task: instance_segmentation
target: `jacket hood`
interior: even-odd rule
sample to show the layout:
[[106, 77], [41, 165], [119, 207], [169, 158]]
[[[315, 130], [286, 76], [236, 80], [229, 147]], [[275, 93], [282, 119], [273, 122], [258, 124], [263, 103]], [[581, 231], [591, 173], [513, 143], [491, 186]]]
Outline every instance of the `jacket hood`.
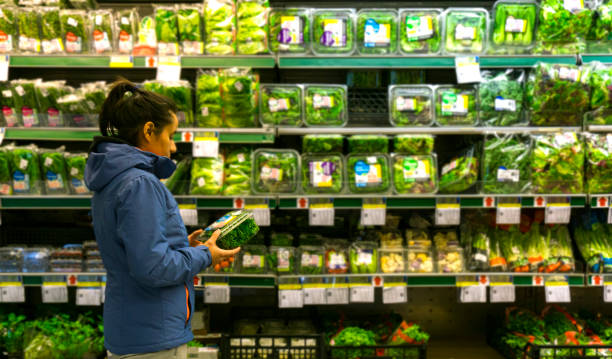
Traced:
[[172, 160], [152, 153], [143, 151], [133, 146], [122, 140], [110, 137], [99, 136], [94, 138], [94, 142], [91, 147], [84, 175], [86, 184], [89, 189], [93, 191], [100, 191], [117, 176], [126, 171], [132, 168], [136, 168], [150, 172], [161, 179], [168, 178], [175, 170], [176, 166]]

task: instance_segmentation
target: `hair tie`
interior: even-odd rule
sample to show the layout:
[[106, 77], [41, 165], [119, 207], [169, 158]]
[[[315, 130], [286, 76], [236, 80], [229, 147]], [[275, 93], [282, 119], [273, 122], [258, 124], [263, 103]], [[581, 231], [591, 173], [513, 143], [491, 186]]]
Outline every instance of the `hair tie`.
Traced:
[[131, 97], [133, 95], [132, 91], [126, 91], [123, 96], [126, 97]]

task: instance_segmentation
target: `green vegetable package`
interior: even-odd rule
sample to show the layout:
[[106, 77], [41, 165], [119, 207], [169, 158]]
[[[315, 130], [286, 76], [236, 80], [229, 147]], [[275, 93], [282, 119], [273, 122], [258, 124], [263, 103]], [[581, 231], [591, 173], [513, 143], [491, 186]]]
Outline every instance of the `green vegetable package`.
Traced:
[[38, 150], [34, 144], [29, 146], [21, 147], [10, 147], [9, 152], [10, 150], [11, 165], [13, 192], [16, 194], [41, 194], [41, 177]]
[[222, 107], [219, 79], [219, 73], [215, 70], [201, 71], [200, 69], [196, 82], [196, 127], [209, 128], [218, 128], [223, 127], [223, 120]]
[[230, 196], [246, 195], [250, 194], [251, 188], [250, 178], [252, 171], [252, 152], [250, 148], [240, 147], [230, 150], [228, 153], [225, 160], [225, 178], [224, 182], [223, 195]]
[[489, 126], [507, 126], [523, 124], [523, 88], [524, 72], [515, 70], [508, 70], [501, 72], [481, 71], [482, 80], [478, 89], [480, 114], [479, 115], [480, 122]]
[[146, 16], [141, 18], [138, 24], [137, 29], [137, 37], [133, 49], [133, 54], [137, 56], [149, 56], [156, 55], [157, 51], [157, 37], [156, 32], [155, 19], [151, 16]]
[[20, 117], [18, 113], [15, 108], [15, 104], [13, 98], [13, 92], [10, 83], [6, 82], [0, 84], [1, 95], [0, 99], [2, 111], [3, 126], [10, 127], [15, 127], [20, 125]]
[[612, 134], [594, 134], [586, 133], [587, 159], [587, 185], [588, 193], [593, 194], [600, 194], [612, 192], [612, 184], [609, 180], [612, 170]]
[[259, 149], [253, 153], [254, 163], [252, 178], [252, 186], [255, 193], [296, 193], [300, 166], [300, 158], [298, 152], [291, 150], [265, 149]]
[[305, 53], [309, 50], [310, 42], [310, 12], [308, 9], [292, 8], [279, 8], [277, 9], [272, 9], [269, 18], [269, 47], [272, 52], [292, 54], [301, 54]]
[[483, 188], [485, 193], [509, 194], [514, 193], [523, 193], [527, 192], [529, 188], [531, 151], [530, 139], [520, 135], [508, 135], [504, 136], [492, 135], [488, 135], [485, 140], [483, 162]]
[[431, 135], [398, 135], [394, 137], [394, 152], [399, 153], [406, 155], [428, 155], [432, 153], [434, 148], [434, 137]]
[[355, 17], [355, 11], [352, 9], [319, 9], [313, 11], [313, 35], [312, 50], [317, 55], [351, 55], [355, 48], [355, 31], [354, 27]]
[[439, 54], [441, 46], [441, 30], [442, 16], [439, 9], [401, 9], [399, 14], [400, 38], [400, 51], [404, 54], [410, 55], [417, 54]]
[[20, 8], [17, 13], [19, 36], [18, 48], [21, 53], [41, 53], [40, 20], [40, 14], [37, 8]]
[[393, 155], [393, 179], [394, 189], [397, 194], [422, 194], [426, 193], [430, 194], [436, 192], [438, 183], [437, 176], [437, 161], [435, 155], [416, 156], [412, 156], [400, 154]]
[[492, 44], [492, 52], [498, 54], [513, 54], [528, 53], [533, 48], [537, 13], [537, 6], [535, 1], [518, 2], [510, 0], [500, 0], [495, 3], [493, 19], [494, 19], [491, 42]]
[[64, 53], [64, 46], [62, 38], [62, 30], [60, 18], [60, 12], [59, 8], [51, 7], [40, 7], [41, 15], [41, 28], [42, 50], [43, 54], [49, 54]]
[[444, 49], [445, 53], [450, 54], [472, 53], [476, 54], [485, 52], [488, 27], [488, 11], [482, 8], [448, 8], [443, 15], [445, 16]]
[[343, 141], [344, 137], [341, 135], [306, 135], [303, 137], [302, 150], [303, 153], [343, 153]]
[[201, 16], [202, 7], [199, 5], [194, 6], [188, 5], [179, 5], [178, 16], [178, 29], [180, 42], [183, 54], [188, 55], [200, 55], [204, 53], [203, 29], [202, 14]]
[[[332, 359], [357, 359], [361, 357], [375, 357], [374, 349], [365, 349], [367, 348], [360, 349], [360, 347], [376, 346], [375, 335], [372, 331], [362, 329], [358, 327], [346, 327], [331, 340], [330, 345], [332, 347], [331, 354]], [[346, 347], [355, 347], [355, 349], [344, 348], [340, 349], [334, 348], [335, 346]]]
[[60, 113], [61, 120], [60, 121], [64, 126], [91, 127], [87, 120], [86, 115], [90, 111], [86, 103], [85, 97], [81, 94], [68, 94], [61, 97], [57, 100], [58, 109]]
[[583, 175], [585, 156], [583, 144], [578, 134], [571, 132], [564, 132], [551, 135], [538, 135], [534, 136], [534, 148], [532, 152], [532, 159], [530, 160], [532, 176], [532, 189], [534, 193], [553, 194], [570, 194], [583, 192]]
[[223, 186], [223, 170], [224, 162], [222, 157], [218, 157], [214, 158], [194, 158], [192, 162], [191, 177], [190, 194], [195, 195], [215, 195], [220, 194]]
[[597, 7], [591, 28], [587, 37], [587, 53], [593, 54], [602, 53], [612, 53], [612, 3], [608, 2], [604, 4], [601, 4]]
[[14, 107], [17, 112], [21, 124], [25, 127], [35, 127], [40, 126], [40, 122], [38, 114], [38, 102], [36, 96], [36, 86], [41, 83], [41, 79], [33, 80], [23, 80], [12, 80], [11, 83], [13, 94]]
[[239, 128], [253, 127], [255, 124], [255, 118], [257, 114], [257, 108], [259, 87], [258, 76], [253, 74], [250, 68], [231, 68], [220, 71], [220, 84], [222, 96], [222, 104], [224, 123], [224, 127]]
[[174, 101], [178, 109], [177, 117], [178, 117], [180, 127], [193, 127], [193, 115], [192, 92], [191, 84], [187, 81], [182, 80], [178, 81], [171, 81], [167, 82], [154, 80], [156, 81], [145, 81], [143, 85], [146, 90], [152, 91], [163, 95]]
[[132, 54], [136, 40], [137, 34], [136, 32], [138, 20], [138, 14], [136, 9], [124, 9], [116, 12], [116, 22], [115, 29], [117, 43], [115, 49], [121, 54]]
[[237, 53], [245, 55], [252, 55], [268, 53], [268, 24], [269, 0], [237, 0]]
[[93, 27], [92, 38], [92, 52], [95, 54], [104, 54], [113, 52], [114, 36], [112, 25], [113, 21], [113, 15], [111, 11], [107, 10], [97, 10], [89, 13], [91, 23]]
[[457, 87], [451, 86], [440, 86], [435, 89], [436, 105], [436, 122], [442, 126], [476, 126], [478, 123], [478, 114], [476, 101], [477, 97], [476, 89], [472, 86]]
[[85, 99], [85, 104], [87, 108], [86, 117], [84, 122], [78, 124], [79, 127], [94, 126], [98, 123], [98, 117], [108, 93], [108, 87], [104, 81], [95, 81], [97, 82], [84, 83], [77, 91], [78, 93], [83, 95]]
[[213, 235], [217, 230], [221, 231], [217, 243], [218, 247], [225, 250], [231, 250], [242, 246], [254, 237], [259, 232], [259, 228], [254, 219], [252, 211], [238, 210], [227, 213], [205, 229], [201, 236], [205, 240]]
[[85, 194], [89, 193], [89, 191], [85, 184], [84, 175], [87, 159], [87, 153], [66, 153], [65, 156], [66, 168], [68, 177], [69, 184], [72, 194]]
[[302, 185], [305, 193], [313, 194], [336, 193], [342, 192], [344, 185], [344, 162], [341, 154], [327, 153], [329, 154], [302, 154]]
[[385, 153], [385, 154], [389, 152], [389, 138], [385, 135], [354, 135], [347, 138], [349, 152], [352, 153]]
[[295, 247], [287, 247], [271, 246], [267, 255], [268, 267], [274, 270], [278, 275], [287, 274], [294, 274], [296, 269], [295, 262]]
[[299, 263], [298, 272], [300, 274], [324, 274], [324, 261], [325, 251], [319, 246], [309, 246], [303, 245], [299, 247], [298, 252]]
[[176, 168], [172, 175], [166, 179], [162, 181], [166, 187], [172, 194], [177, 195], [183, 195], [187, 194], [188, 190], [189, 182], [189, 175], [191, 167], [192, 158], [186, 155], [183, 159], [176, 163]]
[[178, 22], [177, 10], [176, 6], [154, 6], [155, 21], [158, 51], [158, 55], [169, 55], [173, 56], [179, 54], [179, 42], [178, 33], [179, 29]]
[[397, 53], [397, 25], [398, 15], [395, 10], [387, 9], [361, 9], [357, 15], [357, 49], [360, 54], [365, 55], [385, 55]]
[[461, 155], [452, 158], [441, 168], [439, 183], [439, 193], [461, 193], [471, 188], [477, 183], [479, 170], [479, 164], [476, 144], [464, 151]]
[[10, 168], [11, 164], [11, 158], [10, 151], [3, 147], [0, 150], [0, 195], [13, 195], [13, 190], [11, 184], [12, 173]]
[[259, 245], [244, 245], [241, 250], [239, 257], [240, 273], [251, 274], [265, 274], [267, 271], [266, 259], [267, 251], [267, 247]]
[[612, 99], [611, 95], [612, 91], [612, 68], [598, 63], [597, 62], [591, 75], [591, 90], [590, 107], [595, 110], [587, 115], [592, 119], [588, 123], [602, 125], [612, 123]]
[[378, 262], [378, 250], [376, 242], [355, 242], [350, 247], [349, 253], [351, 274], [363, 274], [376, 273]]
[[88, 16], [87, 12], [83, 10], [60, 10], [60, 16], [62, 27], [63, 39], [66, 52], [72, 54], [78, 54], [87, 53], [89, 48], [89, 40], [88, 35], [89, 31]]
[[307, 126], [316, 127], [323, 127], [328, 126], [333, 127], [344, 126], [348, 120], [347, 101], [347, 90], [346, 86], [340, 85], [306, 85], [305, 94], [305, 122]]
[[390, 187], [389, 160], [386, 154], [352, 154], [347, 157], [347, 173], [349, 185], [349, 189], [351, 193], [384, 193], [388, 191]]
[[536, 38], [538, 42], [538, 46], [535, 50], [536, 53], [567, 54], [572, 54], [586, 51], [586, 46], [584, 42], [590, 29], [593, 17], [593, 11], [588, 7], [584, 7], [582, 1], [548, 0], [542, 0], [540, 3], [539, 22]]
[[389, 87], [389, 105], [390, 121], [393, 126], [401, 127], [408, 126], [431, 126], [434, 121], [433, 90], [430, 86], [420, 85], [393, 85]]
[[10, 6], [3, 6], [0, 10], [0, 53], [4, 54], [13, 52], [17, 48], [18, 34], [18, 27], [17, 16], [18, 8]]
[[235, 5], [233, 0], [205, 0], [204, 5], [204, 14], [206, 49], [206, 53], [212, 55], [230, 55], [235, 53], [235, 38], [236, 34], [235, 21]]
[[284, 85], [262, 84], [261, 88], [259, 109], [260, 111], [260, 121], [263, 126], [269, 125], [272, 126], [300, 126], [302, 122], [302, 94], [303, 90], [300, 85]]
[[69, 193], [66, 164], [64, 157], [65, 147], [61, 147], [56, 150], [40, 150], [40, 159], [42, 166], [42, 175], [45, 185], [46, 194], [67, 194]]

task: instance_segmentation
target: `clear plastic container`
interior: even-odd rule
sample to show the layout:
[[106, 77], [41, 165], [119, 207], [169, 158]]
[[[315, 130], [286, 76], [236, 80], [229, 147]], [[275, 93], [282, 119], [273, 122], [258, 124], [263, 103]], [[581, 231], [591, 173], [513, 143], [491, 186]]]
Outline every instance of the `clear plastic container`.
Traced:
[[434, 273], [434, 264], [432, 248], [430, 247], [414, 246], [410, 246], [407, 251], [407, 272], [414, 273]]
[[267, 253], [267, 247], [259, 245], [247, 245], [241, 249], [239, 257], [240, 273], [249, 274], [263, 274], [267, 273], [266, 257]]
[[270, 236], [270, 242], [271, 246], [287, 247], [291, 247], [293, 245], [294, 237], [292, 234], [288, 233], [271, 233]]
[[296, 250], [294, 247], [276, 246], [271, 246], [267, 255], [268, 261], [268, 267], [273, 270], [279, 275], [286, 274], [294, 274], [296, 270]]
[[269, 47], [271, 52], [286, 55], [300, 55], [309, 52], [311, 41], [311, 10], [306, 8], [273, 8], [270, 13], [268, 22], [269, 30]]
[[302, 85], [287, 85], [263, 84], [260, 86], [259, 107], [259, 115], [260, 123], [264, 126], [298, 127], [302, 125], [303, 115], [302, 99], [303, 93]]
[[302, 153], [343, 153], [343, 144], [344, 136], [340, 135], [322, 134], [312, 134], [310, 135], [306, 135], [303, 137], [302, 148]]
[[444, 13], [445, 22], [443, 34], [444, 44], [444, 54], [478, 54], [485, 53], [487, 46], [487, 40], [489, 21], [489, 14], [487, 10], [483, 8], [448, 8]]
[[302, 165], [302, 188], [304, 193], [311, 194], [340, 193], [343, 191], [345, 182], [344, 159], [341, 154], [329, 153], [331, 154], [303, 154], [301, 159]]
[[0, 247], [0, 273], [7, 273], [22, 272], [23, 265], [24, 259], [24, 249], [20, 247]]
[[400, 247], [395, 248], [379, 248], [379, 271], [382, 273], [402, 273], [406, 271], [406, 250]]
[[436, 105], [436, 123], [441, 126], [478, 126], [478, 120], [477, 92], [474, 86], [460, 86], [445, 85], [439, 86], [435, 89]]
[[393, 85], [389, 87], [388, 100], [389, 98], [389, 120], [392, 125], [398, 127], [427, 126], [431, 126], [434, 122], [434, 110], [433, 87], [425, 85]]
[[361, 9], [357, 14], [357, 50], [360, 55], [388, 55], [397, 53], [397, 34], [398, 14], [396, 10], [391, 9], [371, 8]]
[[87, 272], [106, 272], [105, 268], [101, 259], [88, 259], [84, 261], [84, 270]]
[[396, 194], [432, 194], [437, 192], [438, 179], [437, 178], [437, 158], [435, 154], [426, 156], [407, 156], [396, 153], [393, 157], [393, 186]]
[[298, 272], [300, 274], [324, 274], [325, 272], [324, 268], [325, 250], [322, 246], [315, 246], [303, 245], [298, 248], [298, 257], [299, 261]]
[[429, 55], [440, 54], [442, 39], [441, 32], [441, 27], [443, 22], [442, 11], [439, 9], [431, 9], [425, 8], [421, 9], [413, 8], [399, 9], [399, 45], [401, 53], [408, 55], [413, 55], [418, 54]]
[[349, 153], [383, 153], [387, 154], [389, 151], [389, 140], [388, 136], [384, 135], [354, 135], [347, 138]]
[[378, 260], [378, 245], [374, 242], [353, 242], [350, 247], [350, 265], [351, 273], [356, 274], [363, 274], [376, 273]]
[[373, 154], [352, 154], [347, 157], [347, 174], [349, 185], [349, 189], [351, 193], [384, 193], [388, 191], [390, 187], [389, 157], [385, 154]]
[[349, 269], [348, 244], [344, 241], [336, 240], [332, 242], [328, 242], [325, 248], [325, 266], [327, 274], [343, 274], [348, 273]]
[[207, 227], [201, 235], [202, 241], [205, 241], [213, 235], [215, 231], [220, 230], [221, 232], [217, 240], [217, 246], [227, 250], [236, 248], [241, 246], [250, 240], [258, 233], [259, 229], [254, 219], [252, 211], [242, 210], [236, 210], [228, 213], [214, 222], [214, 223]]
[[315, 55], [324, 56], [349, 56], [355, 51], [355, 9], [314, 9], [312, 17], [312, 31], [313, 35], [312, 42], [312, 50]]
[[49, 264], [50, 252], [48, 248], [40, 247], [34, 247], [30, 248], [24, 248], [23, 253], [23, 272], [47, 272], [49, 269]]
[[394, 137], [394, 152], [399, 153], [405, 155], [427, 155], [432, 154], [434, 147], [434, 135], [413, 135], [405, 134], [403, 135], [398, 135]]
[[455, 229], [440, 229], [435, 231], [433, 235], [433, 240], [435, 244], [436, 248], [441, 249], [452, 247], [459, 246], [459, 241], [457, 233]]
[[463, 248], [456, 246], [449, 246], [445, 248], [436, 248], [437, 258], [437, 269], [439, 273], [460, 273], [464, 271]]
[[533, 47], [536, 33], [536, 27], [538, 10], [536, 1], [532, 0], [499, 0], [494, 4], [492, 17], [493, 21], [491, 25], [490, 52], [497, 54], [522, 54], [529, 53]]
[[383, 248], [395, 248], [402, 247], [403, 243], [403, 238], [401, 232], [398, 230], [382, 230], [374, 232], [377, 234], [380, 245]]
[[298, 186], [300, 163], [300, 157], [296, 150], [266, 149], [258, 149], [253, 154], [253, 164], [252, 187], [254, 192], [258, 194], [279, 193], [296, 193]]
[[344, 127], [348, 121], [348, 93], [346, 85], [330, 85], [310, 84], [305, 87], [304, 97], [305, 109], [304, 122], [309, 127]]
[[427, 231], [423, 229], [409, 228], [411, 229], [406, 229], [405, 235], [408, 246], [423, 246], [430, 247], [432, 246], [432, 242], [429, 235]]

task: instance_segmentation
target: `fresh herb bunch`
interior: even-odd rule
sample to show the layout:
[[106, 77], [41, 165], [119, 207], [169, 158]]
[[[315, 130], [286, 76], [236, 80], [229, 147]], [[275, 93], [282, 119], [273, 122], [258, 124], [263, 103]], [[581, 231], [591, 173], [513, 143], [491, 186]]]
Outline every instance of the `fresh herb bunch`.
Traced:
[[297, 85], [262, 85], [260, 99], [260, 121], [262, 125], [291, 126], [300, 126], [302, 122], [302, 88]]
[[182, 195], [187, 194], [189, 181], [189, 175], [191, 166], [192, 158], [188, 156], [182, 159], [176, 163], [176, 169], [169, 178], [164, 181], [164, 184], [171, 193], [175, 195]]
[[483, 53], [486, 47], [487, 29], [487, 24], [488, 12], [484, 9], [465, 10], [456, 8], [447, 10], [445, 16], [445, 47], [444, 49], [446, 53], [477, 53]]
[[608, 109], [612, 108], [612, 68], [600, 65], [596, 65], [595, 68], [591, 74], [590, 81], [591, 88], [590, 107], [594, 110], [601, 108]]
[[196, 158], [192, 160], [191, 177], [190, 194], [195, 195], [215, 195], [220, 193], [223, 186], [223, 157], [218, 157], [216, 158]]
[[0, 11], [0, 35], [7, 37], [0, 40], [0, 53], [9, 53], [13, 51], [17, 46], [16, 46], [18, 39], [18, 26], [16, 17], [18, 9], [14, 7], [8, 6], [4, 6]]
[[342, 155], [338, 154], [302, 154], [302, 180], [303, 192], [312, 194], [337, 193], [342, 192], [344, 184], [344, 164]]
[[476, 146], [472, 146], [460, 155], [454, 157], [443, 166], [440, 173], [439, 186], [439, 193], [461, 193], [470, 189], [476, 184], [478, 179], [479, 165]]
[[205, 25], [206, 53], [212, 55], [227, 55], [235, 53], [235, 37], [236, 33], [235, 22], [235, 6], [233, 0], [206, 0], [204, 3], [204, 21]]
[[93, 25], [92, 40], [94, 53], [100, 54], [105, 53], [109, 53], [113, 51], [114, 37], [112, 26], [112, 12], [108, 10], [98, 10], [90, 12], [90, 21]]
[[43, 150], [40, 155], [40, 159], [42, 166], [42, 173], [45, 183], [46, 194], [68, 194], [69, 192], [67, 184], [67, 171], [64, 156], [64, 147], [57, 150]]
[[[210, 238], [216, 230], [221, 230], [221, 234], [217, 241], [217, 246], [222, 249], [229, 250], [240, 247], [252, 239], [259, 232], [259, 228], [250, 212], [242, 210], [238, 210], [227, 213], [205, 229], [201, 236], [204, 239]], [[242, 222], [230, 231], [228, 226], [231, 226], [234, 221], [240, 221]]]
[[178, 34], [178, 18], [177, 14], [176, 7], [172, 6], [160, 6], [155, 8], [156, 35], [159, 42], [168, 43], [177, 43], [177, 45], [179, 41]]
[[295, 193], [297, 189], [299, 170], [299, 156], [296, 151], [286, 150], [259, 149], [253, 155], [255, 164], [253, 170], [252, 181], [253, 179], [253, 190], [257, 193]]
[[259, 87], [258, 76], [254, 74], [250, 68], [231, 68], [220, 71], [220, 84], [222, 96], [222, 107], [225, 127], [237, 128], [254, 127], [258, 100]]
[[365, 9], [361, 9], [357, 16], [357, 49], [360, 54], [377, 55], [385, 55], [397, 53], [397, 28], [398, 16], [396, 10]]
[[303, 137], [302, 148], [302, 153], [343, 153], [343, 143], [344, 137], [341, 135], [313, 135], [306, 135]]
[[348, 114], [347, 111], [347, 91], [345, 86], [337, 85], [339, 86], [329, 85], [325, 86], [321, 85], [307, 85], [305, 92], [305, 122], [307, 126], [343, 126], [347, 121]]
[[532, 157], [530, 161], [532, 177], [532, 189], [534, 193], [561, 194], [583, 193], [583, 175], [585, 156], [583, 144], [581, 140], [576, 133], [570, 132], [564, 132], [551, 135], [540, 135], [534, 136], [534, 148], [532, 152]]
[[89, 45], [87, 26], [87, 12], [82, 10], [60, 10], [60, 16], [62, 27], [64, 45], [67, 53], [86, 53]]
[[66, 153], [65, 158], [67, 174], [67, 178], [69, 183], [69, 187], [73, 195], [74, 194], [85, 194], [89, 192], [89, 191], [85, 184], [84, 173], [87, 161], [87, 154], [83, 153]]
[[60, 12], [59, 8], [41, 8], [41, 28], [42, 50], [44, 54], [61, 53], [64, 51], [64, 46], [62, 40], [62, 31], [60, 17]]
[[596, 10], [594, 19], [587, 38], [587, 53], [608, 53], [612, 52], [611, 39], [612, 41], [612, 3], [599, 4]]
[[20, 79], [18, 80], [12, 80], [11, 83], [13, 95], [13, 99], [14, 107], [18, 115], [21, 119], [21, 123], [26, 127], [40, 126], [40, 120], [38, 116], [38, 104], [36, 96], [36, 87], [41, 81], [40, 79], [36, 80], [26, 80]]
[[586, 38], [590, 29], [593, 17], [593, 11], [587, 7], [579, 10], [571, 11], [564, 8], [564, 0], [542, 0], [540, 4], [538, 31], [536, 36], [538, 40], [547, 43], [569, 43], [576, 42], [577, 40]]
[[324, 253], [323, 249], [319, 246], [303, 245], [299, 247], [298, 252], [300, 263], [299, 261], [298, 272], [300, 274], [324, 274]]
[[228, 151], [225, 160], [225, 165], [224, 174], [225, 178], [224, 182], [223, 195], [229, 196], [244, 195], [250, 194], [251, 190], [251, 183], [250, 178], [252, 171], [252, 150], [247, 147], [239, 147]]
[[590, 77], [592, 69], [590, 65], [580, 66], [538, 63], [530, 76], [527, 94], [527, 100], [530, 106], [531, 114], [531, 124], [535, 126], [577, 126], [581, 124], [584, 112], [588, 109], [590, 100]]
[[268, 24], [269, 0], [239, 0], [237, 3], [237, 51], [239, 54], [250, 55], [262, 54], [268, 52]]
[[395, 192], [399, 194], [412, 194], [435, 193], [437, 190], [437, 163], [435, 155], [416, 156], [398, 155], [393, 156], [393, 180]]
[[477, 92], [473, 86], [465, 87], [440, 86], [435, 90], [436, 102], [436, 120], [439, 125], [444, 126], [476, 126], [478, 123], [478, 114], [476, 102], [477, 98]]
[[395, 85], [389, 87], [390, 112], [392, 125], [400, 127], [407, 126], [431, 126], [434, 120], [433, 103], [433, 90], [427, 86]]
[[383, 154], [353, 154], [348, 156], [347, 161], [347, 174], [349, 181], [349, 189], [351, 193], [381, 193], [385, 192], [389, 189], [390, 185], [389, 161], [387, 156]]
[[394, 137], [394, 152], [400, 153], [406, 155], [428, 155], [432, 153], [434, 148], [434, 137], [431, 135], [398, 135]]
[[355, 242], [350, 247], [349, 254], [351, 274], [363, 274], [376, 273], [378, 262], [378, 251], [376, 242]]
[[537, 5], [534, 3], [519, 3], [509, 1], [498, 3], [495, 7], [494, 20], [492, 37], [491, 41], [493, 45], [493, 53], [508, 54], [524, 53], [528, 52], [533, 45], [534, 41], [535, 29], [537, 14]]
[[17, 15], [19, 35], [19, 40], [18, 45], [20, 51], [38, 53], [41, 51], [40, 44], [40, 19], [38, 10], [35, 8], [19, 8]]
[[494, 126], [507, 126], [516, 125], [522, 123], [523, 105], [523, 101], [524, 93], [522, 83], [524, 75], [523, 71], [510, 70], [498, 73], [485, 71], [481, 73], [482, 80], [478, 88], [479, 102], [479, 117], [481, 122], [487, 125]]
[[485, 193], [506, 194], [523, 193], [527, 192], [529, 188], [530, 170], [530, 139], [520, 135], [509, 135], [505, 136], [489, 135], [485, 138], [483, 164], [483, 187]]
[[612, 135], [608, 134], [586, 134], [587, 158], [588, 163], [587, 172], [587, 185], [588, 193], [595, 194], [609, 193], [612, 189], [612, 184], [609, 180], [612, 169]]
[[197, 127], [208, 128], [218, 128], [223, 127], [223, 122], [222, 105], [218, 72], [214, 70], [203, 71], [199, 70], [196, 82], [196, 123]]
[[295, 247], [283, 247], [271, 246], [266, 258], [268, 264], [268, 268], [273, 269], [276, 273], [280, 275], [285, 274], [294, 274], [296, 269], [295, 264]]
[[384, 135], [354, 135], [347, 138], [349, 153], [389, 153], [389, 138]]
[[177, 115], [179, 120], [179, 127], [193, 127], [193, 114], [192, 91], [190, 83], [184, 80], [167, 82], [159, 81], [155, 81], [146, 81], [144, 84], [144, 89], [161, 94], [174, 101], [177, 107], [178, 111]]
[[441, 14], [439, 10], [417, 9], [406, 9], [400, 11], [400, 49], [403, 54], [438, 54], [441, 47]]
[[[376, 344], [374, 332], [356, 327], [346, 327], [332, 339], [331, 348], [331, 355], [333, 359], [357, 359], [361, 357], [375, 356], [374, 349], [359, 349], [360, 347], [375, 346]], [[355, 347], [355, 349], [344, 348], [340, 349], [333, 347]]]
[[124, 9], [116, 12], [116, 26], [117, 32], [116, 37], [118, 41], [117, 44], [117, 51], [122, 54], [132, 54], [137, 34], [137, 19], [138, 15], [136, 9]]
[[313, 34], [312, 49], [315, 54], [326, 54], [349, 55], [353, 52], [355, 43], [354, 18], [354, 10], [347, 9], [329, 10], [315, 10], [313, 13]]
[[[271, 11], [269, 18], [269, 47], [272, 52], [299, 54], [308, 52], [310, 44], [310, 23], [309, 10], [305, 9], [296, 9], [292, 8], [284, 9], [279, 8]], [[294, 22], [298, 22], [297, 32], [293, 25]]]
[[266, 246], [258, 245], [246, 245], [248, 246], [243, 246], [240, 252], [240, 273], [251, 274], [265, 274], [267, 270], [266, 262], [267, 248]]
[[15, 194], [42, 194], [41, 183], [41, 177], [38, 150], [36, 146], [32, 145], [31, 146], [21, 147], [13, 147], [10, 151], [12, 178], [13, 190]]

